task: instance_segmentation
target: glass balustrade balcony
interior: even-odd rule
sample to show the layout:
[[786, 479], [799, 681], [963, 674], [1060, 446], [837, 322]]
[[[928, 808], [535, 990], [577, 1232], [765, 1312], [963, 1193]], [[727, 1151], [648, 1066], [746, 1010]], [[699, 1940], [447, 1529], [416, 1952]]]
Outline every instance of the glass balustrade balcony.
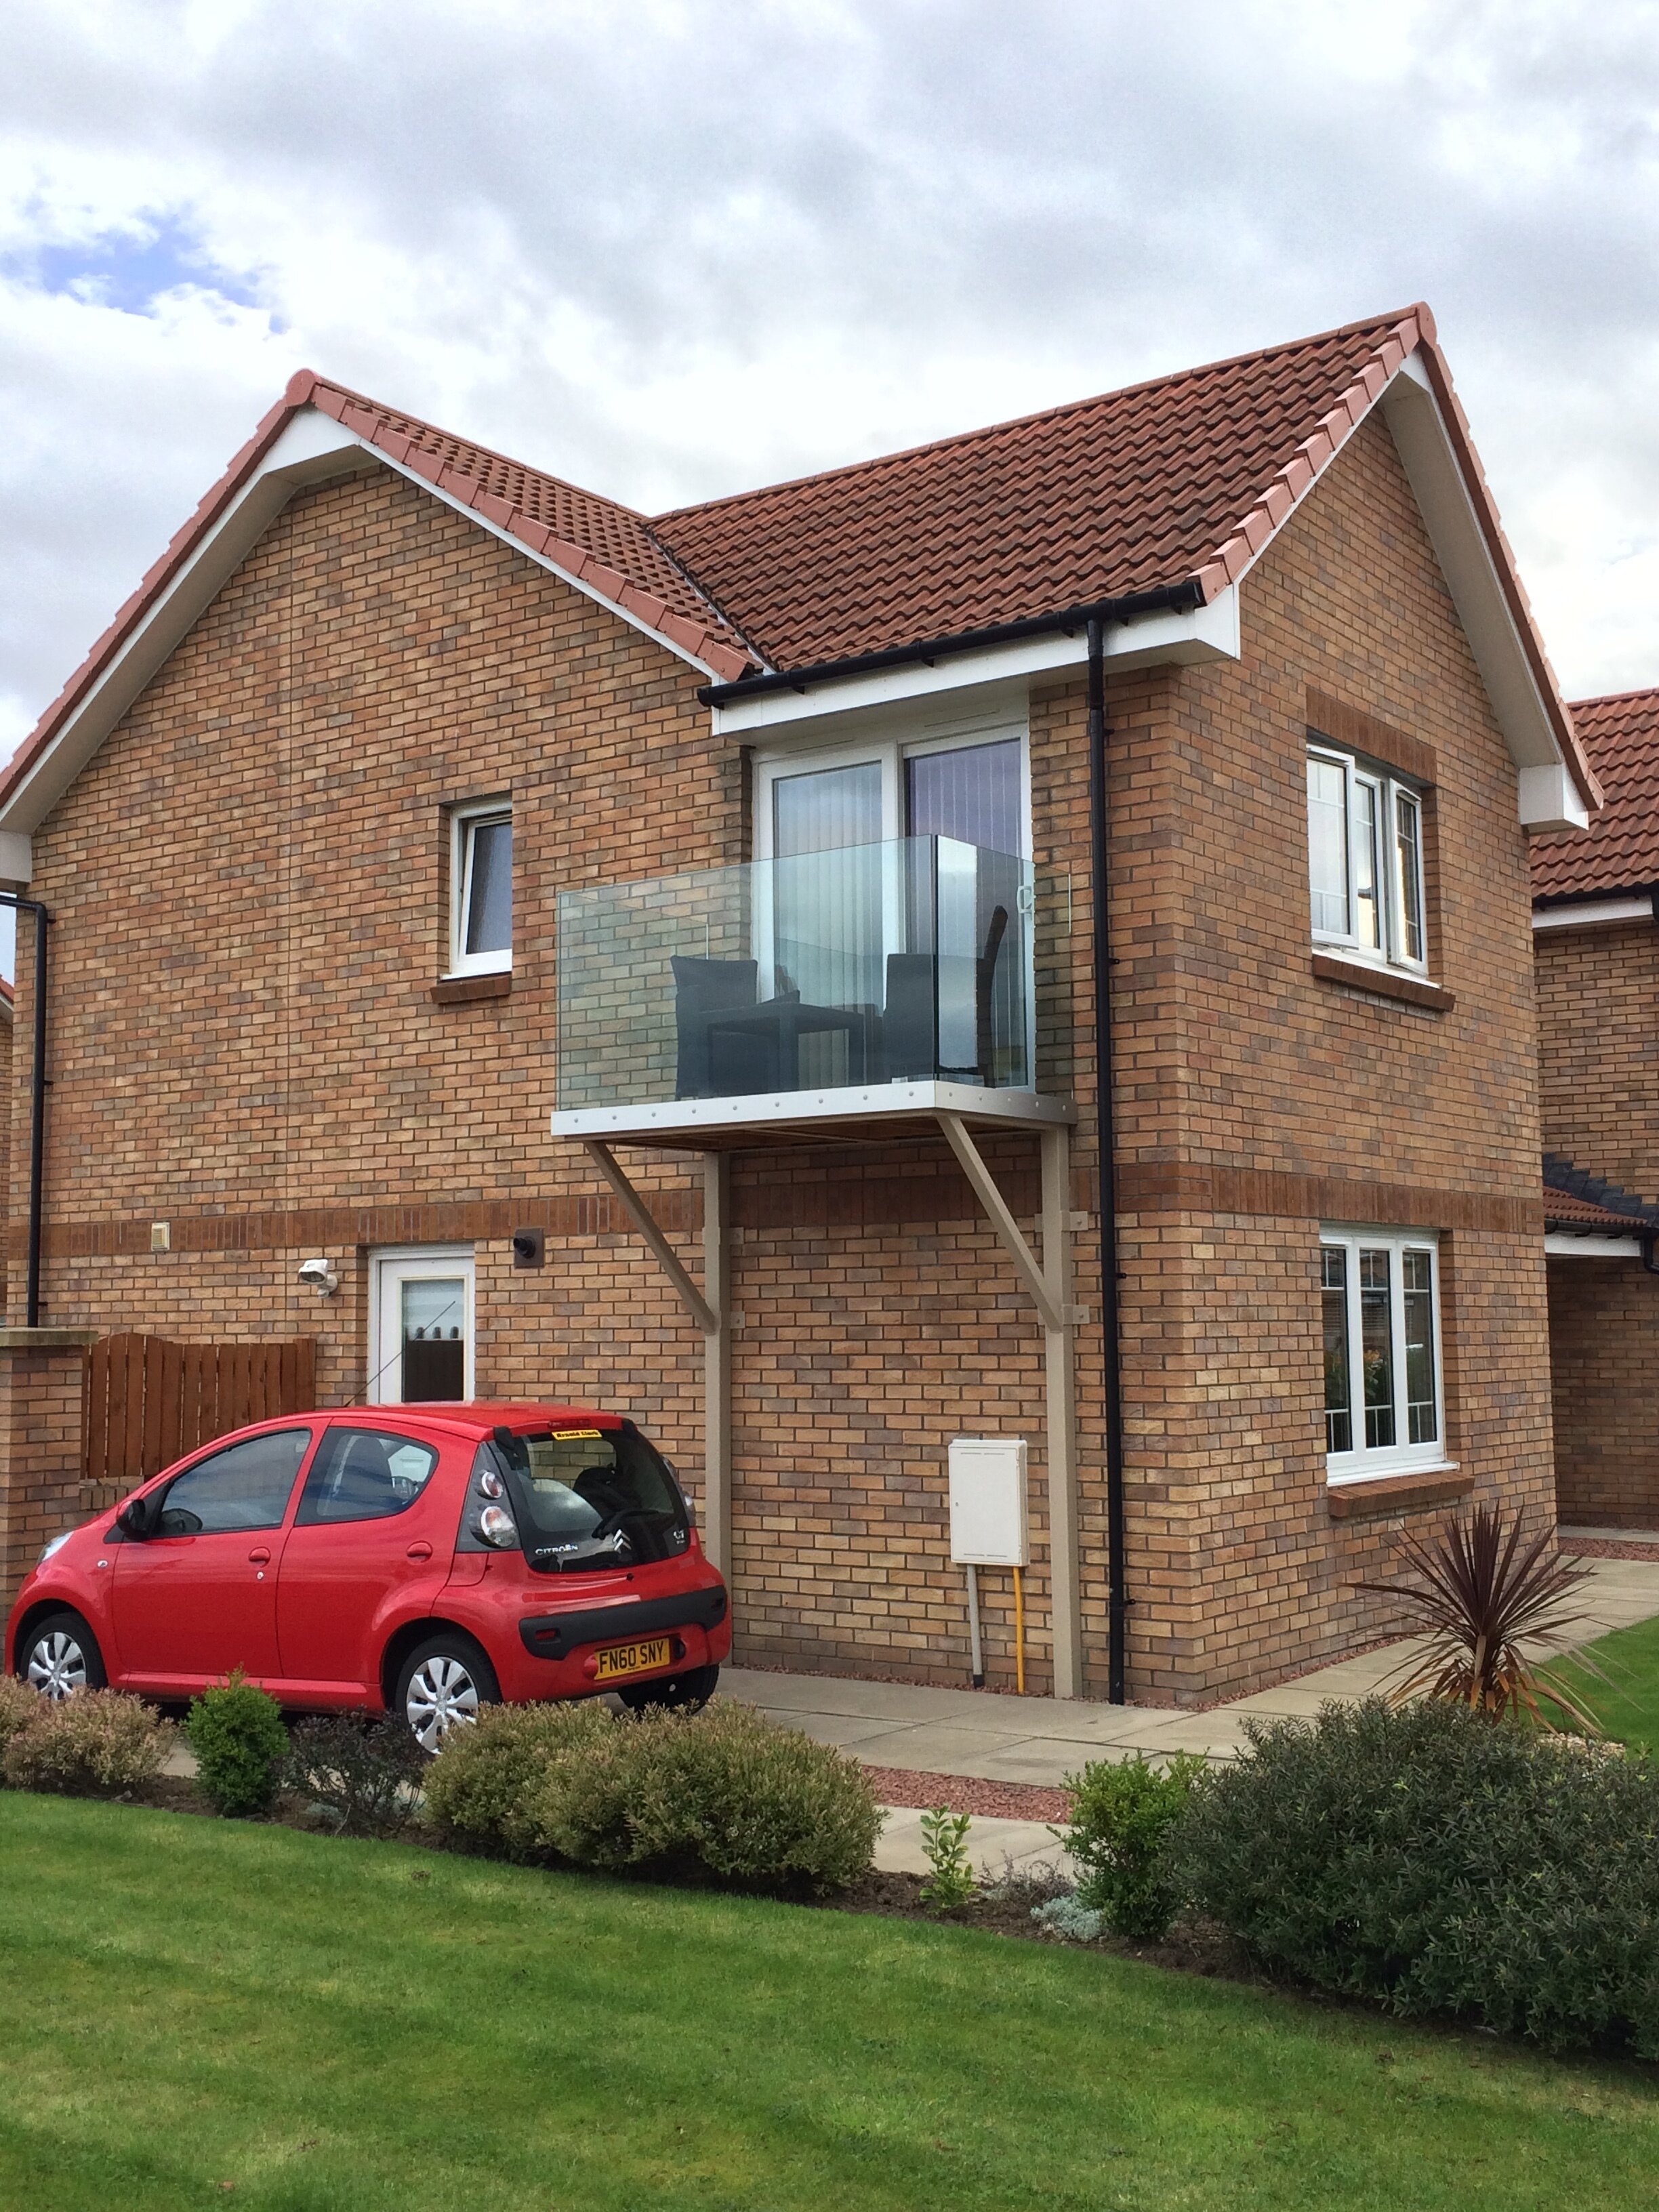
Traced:
[[947, 1085], [990, 1095], [1031, 1091], [1031, 866], [1026, 860], [941, 837], [921, 837], [567, 892], [557, 900], [558, 1040], [556, 1127], [577, 1134], [599, 1109], [782, 1098]]

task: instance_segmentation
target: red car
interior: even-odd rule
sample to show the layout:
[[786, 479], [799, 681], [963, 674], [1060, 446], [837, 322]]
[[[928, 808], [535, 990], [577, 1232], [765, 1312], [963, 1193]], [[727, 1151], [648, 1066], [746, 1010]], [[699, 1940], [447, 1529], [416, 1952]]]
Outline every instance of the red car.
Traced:
[[398, 1711], [428, 1749], [484, 1704], [582, 1697], [615, 1687], [629, 1704], [699, 1705], [712, 1692], [731, 1638], [726, 1585], [703, 1554], [673, 1470], [629, 1419], [577, 1407], [460, 1405], [368, 1408], [292, 1416], [236, 1431], [151, 1479], [119, 1508], [50, 1543], [15, 1600], [6, 1628], [5, 1666], [51, 1697], [106, 1683], [162, 1700], [185, 1699], [237, 1667], [291, 1708]]

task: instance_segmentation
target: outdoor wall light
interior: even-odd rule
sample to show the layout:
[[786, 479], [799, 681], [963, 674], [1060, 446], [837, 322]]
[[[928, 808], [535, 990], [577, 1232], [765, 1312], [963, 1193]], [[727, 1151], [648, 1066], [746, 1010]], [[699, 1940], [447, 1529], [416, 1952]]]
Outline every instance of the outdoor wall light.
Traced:
[[304, 1260], [298, 1268], [298, 1280], [301, 1285], [315, 1289], [320, 1297], [328, 1297], [337, 1290], [340, 1279], [337, 1273], [325, 1258], [318, 1257]]

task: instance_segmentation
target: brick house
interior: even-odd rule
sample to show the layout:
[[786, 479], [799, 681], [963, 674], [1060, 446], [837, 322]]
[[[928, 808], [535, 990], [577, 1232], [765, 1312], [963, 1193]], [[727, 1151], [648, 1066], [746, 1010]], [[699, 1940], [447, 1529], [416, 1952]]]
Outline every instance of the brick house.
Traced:
[[1654, 1020], [1659, 1000], [1659, 930], [1656, 930], [1655, 891], [1659, 884], [1659, 690], [1647, 690], [1579, 702], [1571, 711], [1607, 797], [1588, 836], [1539, 838], [1532, 851], [1558, 1494], [1561, 1521], [1579, 1527], [1659, 1528], [1659, 1283], [1653, 1272], [1659, 1228], [1659, 1042]]
[[[1419, 307], [872, 462], [649, 520], [306, 374], [296, 379], [54, 704], [0, 784], [0, 870], [54, 915], [44, 1322], [204, 1337], [317, 1336], [324, 1401], [467, 1394], [589, 1399], [631, 1411], [678, 1459], [733, 1583], [739, 1659], [960, 1684], [969, 1670], [964, 1592], [946, 1537], [946, 1447], [958, 1435], [1029, 1443], [1030, 1573], [984, 1576], [986, 1676], [1010, 1686], [1022, 1597], [1033, 1688], [1166, 1703], [1212, 1699], [1341, 1654], [1377, 1620], [1346, 1588], [1397, 1527], [1464, 1497], [1553, 1511], [1527, 832], [1582, 827], [1599, 799], [1540, 646], [1426, 309]], [[296, 1279], [307, 1257], [338, 1275], [330, 1297]]]

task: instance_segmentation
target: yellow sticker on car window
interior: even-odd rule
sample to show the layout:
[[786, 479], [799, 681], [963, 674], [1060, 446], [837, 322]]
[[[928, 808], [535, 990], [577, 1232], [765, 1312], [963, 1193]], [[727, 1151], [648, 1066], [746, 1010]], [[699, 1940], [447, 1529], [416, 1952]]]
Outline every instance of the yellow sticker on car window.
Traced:
[[580, 1428], [550, 1431], [550, 1440], [556, 1442], [585, 1439], [599, 1439], [605, 1432], [596, 1428]]

